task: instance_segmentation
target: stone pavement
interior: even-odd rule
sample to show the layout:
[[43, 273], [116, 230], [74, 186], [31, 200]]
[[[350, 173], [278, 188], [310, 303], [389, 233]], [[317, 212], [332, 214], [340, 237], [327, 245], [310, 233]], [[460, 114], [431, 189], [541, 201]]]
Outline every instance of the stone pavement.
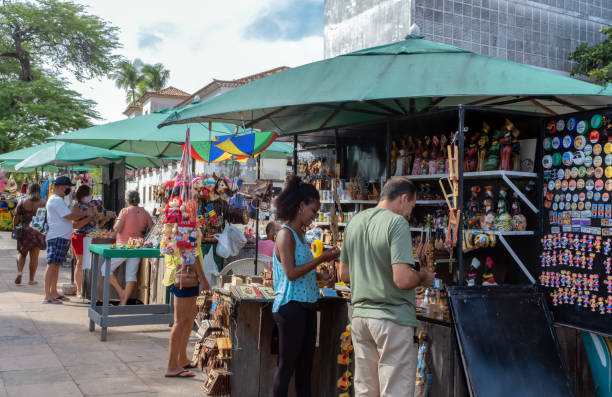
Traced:
[[[36, 279], [40, 284], [36, 286], [27, 285], [28, 275], [26, 262], [22, 284], [15, 286], [16, 268], [16, 244], [7, 232], [0, 232], [0, 397], [22, 397], [123, 396], [127, 397], [156, 396], [205, 396], [200, 388], [203, 379], [200, 373], [196, 378], [186, 379], [164, 378], [163, 373], [167, 362], [169, 326], [155, 325], [109, 328], [107, 342], [100, 342], [100, 328], [93, 333], [88, 332], [87, 304], [83, 302], [67, 302], [62, 305], [42, 305], [42, 281], [45, 265], [45, 254], [41, 253]], [[62, 267], [60, 274], [60, 283], [70, 281], [70, 270]], [[194, 347], [192, 338], [190, 350]]]

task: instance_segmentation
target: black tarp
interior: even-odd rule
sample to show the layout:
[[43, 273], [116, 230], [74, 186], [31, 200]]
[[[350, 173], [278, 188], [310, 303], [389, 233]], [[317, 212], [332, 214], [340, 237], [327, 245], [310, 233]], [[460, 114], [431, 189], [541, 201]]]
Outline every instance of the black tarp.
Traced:
[[481, 397], [531, 397], [565, 397], [574, 396], [572, 386], [551, 321], [551, 317], [541, 293], [531, 286], [497, 286], [493, 287], [449, 287], [449, 298], [467, 379], [472, 396]]

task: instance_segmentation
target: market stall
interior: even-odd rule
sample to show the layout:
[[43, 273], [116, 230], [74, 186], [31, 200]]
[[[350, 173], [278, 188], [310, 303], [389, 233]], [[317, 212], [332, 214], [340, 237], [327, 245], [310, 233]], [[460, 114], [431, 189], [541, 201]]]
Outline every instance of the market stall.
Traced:
[[[447, 384], [449, 378], [439, 376], [445, 369], [441, 363], [419, 368], [420, 376], [436, 378], [440, 387], [429, 395], [465, 395], [482, 391], [482, 385], [471, 380], [473, 367], [460, 364], [484, 359], [481, 352], [455, 348], [470, 339], [491, 342], [496, 338], [494, 323], [486, 322], [462, 336], [456, 326], [465, 318], [456, 306], [448, 305], [446, 285], [472, 289], [479, 293], [462, 296], [475, 307], [486, 304], [490, 292], [504, 290], [496, 285], [534, 285], [539, 277], [546, 287], [538, 292], [533, 286], [526, 293], [537, 302], [546, 290], [550, 306], [539, 312], [538, 320], [551, 327], [545, 344], [529, 343], [520, 346], [525, 353], [534, 353], [536, 365], [551, 366], [564, 381], [558, 383], [566, 395], [592, 393], [583, 356], [562, 351], [574, 372], [568, 375], [551, 322], [612, 334], [603, 291], [598, 292], [594, 307], [595, 272], [603, 280], [605, 265], [601, 263], [605, 240], [587, 236], [605, 233], [606, 203], [597, 204], [597, 221], [587, 221], [586, 210], [578, 210], [581, 193], [562, 194], [564, 183], [550, 185], [551, 168], [560, 171], [565, 156], [568, 191], [574, 163], [577, 177], [581, 172], [571, 148], [577, 138], [560, 136], [559, 143], [572, 139], [563, 153], [545, 155], [543, 151], [552, 151], [552, 140], [544, 140], [543, 131], [560, 130], [559, 124], [577, 126], [580, 120], [591, 120], [591, 111], [603, 119], [612, 93], [609, 89], [499, 59], [478, 55], [466, 50], [409, 36], [404, 41], [367, 49], [296, 68], [259, 80], [207, 101], [173, 113], [163, 124], [219, 121], [247, 125], [258, 129], [278, 131], [282, 139], [292, 138], [294, 145], [293, 167], [322, 188], [322, 205], [329, 205], [318, 218], [321, 238], [334, 245], [341, 244], [341, 229], [354, 211], [374, 205], [383, 182], [394, 176], [405, 176], [420, 185], [413, 227], [413, 244], [423, 264], [438, 271], [436, 288], [423, 290], [416, 304], [426, 325], [446, 323], [452, 340], [456, 332], [458, 345], [440, 343], [445, 338], [431, 334], [419, 344], [433, 356], [462, 357], [455, 361], [465, 374], [467, 389], [460, 391]], [[574, 279], [571, 270], [546, 269], [542, 275], [537, 265], [562, 256], [570, 265], [568, 248], [579, 266], [592, 264], [592, 271]], [[309, 160], [300, 159], [297, 144], [323, 146], [332, 151]], [[546, 252], [540, 262], [540, 238], [550, 225], [552, 233], [564, 231], [567, 239], [544, 238]], [[509, 376], [529, 381], [535, 374], [527, 365], [513, 367]], [[484, 366], [477, 376], [492, 379], [501, 375]], [[597, 144], [605, 146], [604, 136], [598, 126], [592, 126], [597, 132]], [[581, 312], [587, 295], [591, 315]], [[597, 184], [600, 194], [606, 183], [600, 174]], [[529, 327], [516, 327], [518, 340]], [[588, 234], [584, 239], [568, 236], [570, 232]], [[514, 294], [501, 294], [507, 302], [513, 302]], [[421, 378], [419, 392], [425, 392], [427, 383]], [[499, 389], [496, 395], [506, 395], [511, 389]], [[585, 292], [584, 277], [592, 282]], [[553, 347], [552, 353], [543, 352], [544, 346]], [[581, 308], [576, 305], [579, 293], [582, 297]], [[545, 317], [552, 306], [554, 318]], [[570, 187], [577, 190], [578, 177]], [[270, 383], [272, 376], [261, 376]], [[586, 157], [583, 149], [578, 161]]]

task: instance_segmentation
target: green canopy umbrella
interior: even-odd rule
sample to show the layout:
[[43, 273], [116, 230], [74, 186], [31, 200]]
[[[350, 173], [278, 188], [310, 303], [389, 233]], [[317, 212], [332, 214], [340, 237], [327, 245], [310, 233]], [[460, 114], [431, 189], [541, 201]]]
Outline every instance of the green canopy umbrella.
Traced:
[[186, 129], [190, 128], [192, 143], [210, 141], [219, 136], [230, 136], [242, 129], [237, 130], [235, 125], [224, 123], [211, 123], [209, 131], [209, 123], [196, 123], [180, 126], [171, 126], [161, 129], [157, 126], [172, 112], [178, 109], [188, 108], [194, 105], [189, 105], [182, 108], [161, 110], [147, 115], [139, 116], [92, 127], [55, 136], [48, 139], [76, 143], [108, 149], [137, 153], [163, 158], [180, 158], [182, 154], [182, 146], [185, 140]]
[[61, 166], [81, 165], [85, 164], [92, 165], [104, 165], [125, 159], [127, 165], [134, 167], [158, 167], [163, 165], [163, 160], [141, 154], [112, 150], [65, 142], [50, 142], [37, 146], [38, 150], [15, 165], [15, 169], [44, 167], [48, 165]]
[[[15, 169], [15, 165], [17, 165], [20, 161], [3, 161], [5, 162], [0, 162], [0, 166], [6, 170], [10, 172], [28, 173], [36, 170], [36, 168], [21, 168], [18, 170]], [[71, 171], [82, 172], [87, 171], [91, 171], [92, 167], [69, 167]], [[49, 165], [41, 168], [42, 170], [50, 172], [57, 172], [60, 168], [53, 166]]]
[[609, 104], [612, 93], [612, 86], [603, 87], [525, 65], [475, 53], [461, 48], [425, 40], [416, 36], [408, 36], [405, 40], [362, 50], [290, 69], [249, 83], [208, 100], [171, 113], [161, 126], [180, 123], [209, 122], [227, 122], [266, 131], [277, 131], [280, 135], [319, 130], [373, 120], [379, 120], [427, 111], [432, 108], [462, 105], [485, 106], [503, 110], [514, 110], [552, 115], [598, 108]]

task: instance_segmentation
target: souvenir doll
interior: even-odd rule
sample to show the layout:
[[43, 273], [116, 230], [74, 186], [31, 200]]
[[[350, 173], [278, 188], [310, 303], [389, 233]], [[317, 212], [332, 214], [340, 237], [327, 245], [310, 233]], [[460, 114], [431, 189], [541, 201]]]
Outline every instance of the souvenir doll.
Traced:
[[467, 229], [480, 229], [480, 204], [478, 201], [478, 197], [481, 190], [480, 186], [473, 186], [470, 188], [471, 196], [467, 204], [466, 219]]
[[608, 314], [612, 314], [612, 295], [608, 295], [606, 302], [606, 311]]
[[525, 216], [521, 214], [520, 208], [520, 204], [518, 198], [518, 196], [515, 191], [513, 194], [512, 209], [512, 230], [517, 231], [526, 231], [527, 221]]
[[413, 161], [411, 174], [414, 175], [420, 175], [421, 173], [421, 165], [423, 148], [421, 139], [417, 137], [416, 144], [416, 148], [414, 154], [414, 159]]
[[164, 223], [169, 224], [177, 224], [182, 221], [182, 217], [181, 213], [180, 208], [182, 204], [181, 199], [177, 196], [170, 198], [164, 210], [165, 217], [164, 219]]
[[396, 171], [395, 175], [400, 176], [405, 174], [406, 152], [406, 143], [404, 139], [401, 140], [401, 145], [398, 150], [399, 154], [399, 155], [396, 161], [397, 166], [396, 167]]
[[500, 188], [498, 195], [497, 209], [497, 213], [495, 219], [495, 230], [500, 231], [510, 231], [512, 228], [512, 218], [508, 212], [507, 195], [507, 188]]
[[485, 122], [483, 122], [482, 129], [480, 136], [477, 142], [478, 148], [478, 152], [477, 171], [481, 172], [485, 170], [485, 163], [488, 145], [489, 143], [489, 137], [490, 129], [489, 125]]
[[467, 276], [466, 283], [468, 287], [472, 287], [476, 285], [477, 278], [478, 274], [477, 273], [478, 269], [480, 266], [481, 262], [475, 257], [474, 257], [471, 262], [469, 270]]
[[485, 264], [485, 270], [483, 274], [483, 278], [482, 285], [485, 286], [493, 286], [498, 285], [495, 280], [494, 277], [493, 270], [494, 262], [492, 258], [490, 257], [486, 257]]
[[448, 141], [446, 135], [441, 135], [440, 140], [440, 151], [438, 155], [437, 166], [436, 173], [441, 174], [448, 173], [447, 164], [448, 164], [447, 149], [447, 143]]
[[204, 184], [205, 188], [207, 191], [207, 196], [209, 201], [214, 201], [218, 199], [219, 198], [216, 192], [215, 191], [216, 182], [216, 178], [213, 174], [212, 176], [208, 175], [204, 180]]
[[520, 157], [521, 149], [519, 140], [520, 132], [514, 125], [510, 120], [506, 120], [506, 128], [511, 131], [512, 139], [512, 170], [517, 171], [521, 171], [521, 155]]
[[227, 202], [233, 196], [233, 192], [230, 189], [231, 181], [228, 179], [224, 177], [219, 177], [217, 180], [215, 187], [215, 191], [218, 196], [218, 197]]
[[438, 171], [438, 166], [439, 148], [440, 142], [438, 137], [437, 136], [433, 136], [431, 146], [431, 150], [429, 163], [428, 172], [430, 174], [436, 174]]
[[493, 208], [494, 203], [493, 198], [493, 186], [485, 186], [485, 198], [483, 201], [483, 211], [481, 217], [481, 226], [482, 230], [493, 230], [494, 226], [495, 215]]
[[396, 172], [397, 170], [398, 152], [397, 144], [395, 140], [394, 139], [391, 143], [391, 175], [397, 175]]
[[503, 133], [504, 134], [501, 140], [501, 146], [500, 165], [498, 169], [508, 171], [512, 169], [512, 130], [509, 130], [508, 125], [509, 120], [506, 120], [506, 125], [504, 126]]
[[488, 171], [497, 170], [499, 165], [500, 140], [503, 136], [503, 132], [497, 129], [493, 134], [491, 144], [488, 150], [488, 155], [485, 161], [485, 170]]
[[192, 188], [194, 193], [194, 197], [198, 198], [200, 200], [206, 200], [208, 195], [208, 192], [204, 185], [204, 179], [200, 176], [196, 176], [192, 181]]
[[475, 172], [477, 168], [477, 157], [478, 147], [476, 143], [480, 134], [476, 133], [470, 139], [469, 146], [465, 149], [464, 170], [466, 172]]
[[429, 172], [429, 160], [431, 156], [431, 138], [428, 136], [426, 136], [423, 143], [423, 147], [421, 165], [421, 175], [427, 175]]
[[[404, 170], [407, 174], [411, 172], [412, 168], [412, 164], [414, 157], [416, 148], [413, 140], [412, 136], [408, 136], [408, 143], [406, 148], [404, 149], [406, 153]], [[406, 141], [402, 140], [402, 146], [404, 146]]]

